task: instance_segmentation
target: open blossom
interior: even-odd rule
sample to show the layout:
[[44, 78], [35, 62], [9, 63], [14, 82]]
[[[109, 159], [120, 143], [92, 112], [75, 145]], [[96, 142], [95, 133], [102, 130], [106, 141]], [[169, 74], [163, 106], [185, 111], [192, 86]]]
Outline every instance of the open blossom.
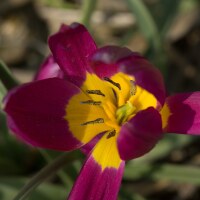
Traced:
[[79, 148], [87, 152], [87, 159], [68, 198], [72, 200], [115, 200], [117, 196], [124, 168], [125, 161], [139, 157], [150, 151], [162, 137], [165, 132], [200, 135], [200, 92], [178, 94], [173, 96], [166, 97], [163, 79], [159, 71], [142, 56], [127, 49], [115, 46], [107, 46], [98, 48], [85, 27], [76, 23], [69, 26], [63, 25], [57, 33], [49, 38], [49, 44], [52, 54], [45, 62], [33, 82], [20, 86], [10, 91], [4, 100], [5, 110], [9, 127], [19, 138], [32, 145], [37, 147], [65, 151], [70, 151]]

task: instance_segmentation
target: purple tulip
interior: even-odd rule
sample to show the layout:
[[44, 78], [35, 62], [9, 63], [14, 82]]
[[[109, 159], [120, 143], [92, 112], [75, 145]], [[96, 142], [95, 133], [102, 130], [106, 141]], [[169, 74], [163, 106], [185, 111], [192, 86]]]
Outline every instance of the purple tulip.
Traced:
[[185, 93], [167, 97], [162, 77], [159, 71], [142, 56], [128, 49], [115, 46], [106, 46], [98, 49], [89, 33], [83, 25], [75, 23], [70, 26], [63, 25], [59, 32], [49, 38], [49, 44], [52, 54], [42, 66], [34, 81], [11, 90], [4, 100], [5, 109], [9, 128], [20, 138], [27, 143], [37, 147], [63, 151], [70, 151], [79, 148], [86, 150], [88, 157], [74, 186], [68, 198], [72, 200], [115, 200], [117, 196], [123, 173], [125, 161], [139, 157], [150, 151], [166, 132], [196, 135], [200, 134], [200, 92]]

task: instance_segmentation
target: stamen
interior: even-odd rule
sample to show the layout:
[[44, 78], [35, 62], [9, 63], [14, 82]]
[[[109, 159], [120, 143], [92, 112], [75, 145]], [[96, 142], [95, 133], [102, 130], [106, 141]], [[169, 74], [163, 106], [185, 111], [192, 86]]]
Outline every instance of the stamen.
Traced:
[[104, 119], [102, 118], [98, 118], [92, 121], [89, 121], [81, 124], [81, 126], [92, 124], [95, 125], [93, 124], [100, 123], [104, 123]]
[[115, 86], [120, 90], [121, 90], [121, 88], [120, 84], [115, 82], [109, 78], [107, 77], [102, 78], [106, 81], [107, 81]]
[[101, 101], [98, 101], [88, 100], [86, 101], [81, 101], [81, 104], [96, 105], [101, 105]]
[[85, 91], [89, 94], [93, 94], [100, 95], [105, 97], [105, 93], [104, 95], [100, 90], [87, 90]]
[[115, 99], [117, 99], [117, 95], [115, 90], [112, 88], [112, 89]]
[[115, 136], [116, 134], [116, 130], [115, 129], [110, 132], [109, 133], [106, 138], [108, 139]]
[[134, 80], [130, 80], [130, 95], [132, 96], [136, 94], [137, 90], [136, 82]]

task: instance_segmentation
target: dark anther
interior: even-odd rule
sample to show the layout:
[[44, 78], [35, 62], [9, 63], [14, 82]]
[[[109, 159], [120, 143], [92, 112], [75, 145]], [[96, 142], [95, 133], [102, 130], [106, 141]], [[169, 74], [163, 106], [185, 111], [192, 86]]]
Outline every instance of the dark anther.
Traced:
[[106, 81], [107, 81], [115, 86], [120, 90], [121, 90], [121, 88], [120, 84], [115, 82], [109, 78], [107, 77], [102, 78]]
[[105, 93], [104, 95], [100, 90], [87, 90], [85, 91], [89, 94], [93, 94], [100, 95], [105, 97]]
[[116, 100], [117, 100], [117, 96], [116, 91], [112, 88], [113, 93]]
[[81, 124], [81, 126], [92, 124], [94, 125], [95, 124], [100, 123], [104, 123], [104, 119], [102, 118], [98, 118], [92, 121], [89, 121]]
[[88, 100], [86, 101], [81, 101], [81, 104], [96, 105], [101, 105], [101, 101], [98, 101]]
[[137, 89], [136, 82], [134, 80], [130, 80], [130, 95], [132, 96], [136, 94]]
[[110, 131], [106, 138], [108, 139], [115, 136], [116, 134], [116, 130], [112, 130], [111, 133]]

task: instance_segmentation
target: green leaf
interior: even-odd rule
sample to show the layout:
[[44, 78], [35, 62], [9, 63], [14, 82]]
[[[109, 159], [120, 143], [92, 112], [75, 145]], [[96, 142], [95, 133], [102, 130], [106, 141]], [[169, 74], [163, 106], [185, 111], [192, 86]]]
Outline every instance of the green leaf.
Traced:
[[141, 30], [144, 35], [148, 40], [150, 44], [154, 47], [155, 51], [158, 52], [161, 50], [161, 44], [159, 32], [157, 27], [149, 11], [143, 2], [144, 1], [138, 0], [126, 0], [130, 10], [131, 10], [133, 14], [136, 18], [139, 26]]
[[161, 36], [158, 28], [156, 23], [153, 18], [149, 10], [146, 6], [142, 0], [126, 0], [129, 8], [132, 12], [137, 21], [139, 27], [142, 33], [145, 37], [147, 40], [149, 45], [145, 56], [149, 58], [159, 69], [162, 73], [164, 77], [165, 80], [168, 72], [168, 70], [166, 64], [166, 57], [164, 53], [163, 42], [161, 39]]
[[22, 200], [26, 198], [32, 192], [43, 182], [52, 175], [54, 174], [68, 163], [70, 163], [75, 160], [80, 156], [80, 152], [78, 151], [75, 151], [71, 152], [67, 152], [62, 154], [46, 166], [33, 177], [19, 192], [15, 198], [15, 200]]
[[145, 200], [145, 198], [138, 194], [134, 193], [134, 195], [131, 191], [131, 193], [127, 191], [126, 191], [125, 187], [122, 186], [119, 193], [119, 200]]
[[159, 31], [163, 41], [164, 38], [165, 40], [166, 33], [167, 33], [170, 26], [174, 19], [174, 17], [178, 14], [179, 4], [182, 2], [179, 0], [164, 0], [160, 1], [157, 1], [151, 4], [149, 2], [148, 7], [153, 17], [155, 22], [157, 25]]
[[[58, 176], [65, 186], [72, 186], [73, 184], [73, 182], [70, 176], [68, 176], [68, 174], [63, 170], [59, 170], [57, 173]], [[53, 157], [51, 152], [53, 151], [50, 151], [41, 149], [39, 150], [42, 155], [48, 163], [54, 162], [52, 161], [55, 159], [54, 155]]]
[[194, 9], [197, 9], [198, 11], [199, 7], [199, 0], [189, 0], [191, 1], [186, 0], [182, 0], [180, 3], [181, 5], [180, 6], [180, 10], [183, 12], [194, 11]]
[[97, 0], [83, 0], [82, 13], [82, 20], [81, 20], [84, 25], [88, 28], [90, 27], [90, 22], [91, 18], [96, 6]]
[[10, 134], [7, 126], [5, 113], [4, 113], [0, 111], [0, 175], [4, 174], [10, 174], [8, 175], [22, 173], [27, 171], [27, 167], [32, 163], [28, 162], [27, 164], [27, 159], [25, 158], [29, 158], [32, 162], [37, 162], [39, 161], [36, 150], [35, 152], [27, 146], [18, 141], [12, 134]]
[[2, 105], [2, 101], [7, 92], [6, 88], [5, 87], [1, 81], [0, 82], [0, 108], [1, 110], [3, 106]]
[[[187, 135], [169, 134], [165, 134], [164, 138], [154, 147], [154, 149], [147, 154], [133, 161], [135, 163], [146, 163], [151, 162], [157, 159], [162, 158], [168, 155], [171, 151], [182, 148], [187, 145], [191, 143], [195, 139], [192, 137]], [[131, 160], [130, 162], [132, 162]]]
[[0, 79], [4, 85], [6, 89], [7, 88], [9, 90], [18, 85], [19, 84], [13, 76], [10, 70], [9, 69], [1, 59], [0, 61]]
[[[27, 200], [34, 200], [38, 199], [47, 200], [61, 200], [66, 199], [67, 193], [67, 188], [64, 188], [60, 186], [49, 184], [46, 183], [42, 185], [36, 190], [32, 194]], [[0, 199], [3, 200], [9, 200], [13, 199], [20, 189], [27, 181], [27, 179], [21, 178], [12, 178], [0, 177]]]
[[144, 178], [150, 180], [166, 180], [174, 182], [183, 183], [188, 183], [196, 185], [200, 185], [200, 169], [199, 167], [189, 166], [180, 165], [164, 164], [147, 164], [143, 165], [139, 164], [128, 163], [126, 166], [125, 170], [124, 177], [126, 180], [135, 180], [140, 178]]

